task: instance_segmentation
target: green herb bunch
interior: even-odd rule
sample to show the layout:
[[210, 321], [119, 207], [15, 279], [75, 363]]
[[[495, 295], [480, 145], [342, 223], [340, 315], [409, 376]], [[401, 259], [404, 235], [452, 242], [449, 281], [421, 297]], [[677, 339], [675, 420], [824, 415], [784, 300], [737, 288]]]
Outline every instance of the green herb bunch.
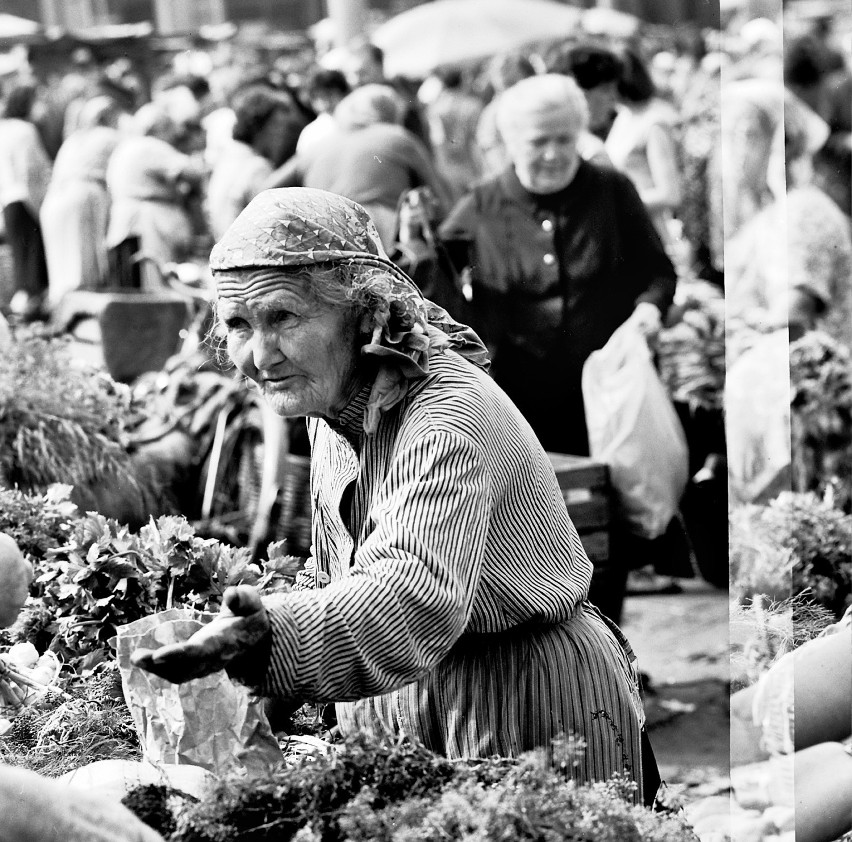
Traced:
[[377, 740], [360, 735], [324, 755], [295, 762], [259, 779], [225, 778], [199, 803], [182, 805], [169, 842], [277, 842], [290, 839], [305, 842], [486, 842], [492, 840], [600, 840], [604, 842], [692, 842], [694, 835], [680, 816], [656, 813], [633, 804], [635, 784], [617, 775], [609, 782], [586, 786], [567, 781], [564, 772], [551, 764], [557, 752], [533, 752], [517, 760], [449, 761], [408, 740]]
[[17, 715], [12, 722], [12, 728], [0, 742], [0, 762], [28, 769], [50, 777], [58, 776], [98, 760], [115, 759], [140, 760], [141, 750], [131, 715], [121, 693], [117, 664], [111, 662], [102, 664], [85, 676], [64, 672], [58, 680], [57, 689], [51, 689], [40, 699]]
[[806, 594], [809, 601], [825, 608], [838, 618], [852, 601], [852, 516], [811, 493], [784, 492], [766, 506], [747, 506], [732, 515], [730, 562], [734, 590], [743, 600], [762, 593], [779, 602], [793, 594]]
[[345, 807], [362, 792], [369, 792], [370, 803], [375, 810], [411, 797], [419, 798], [437, 794], [454, 773], [453, 765], [408, 740], [379, 742], [360, 735], [351, 739], [342, 747], [318, 758], [303, 758], [291, 765], [283, 766], [262, 778], [247, 779], [235, 776], [223, 779], [203, 801], [190, 807], [178, 819], [178, 831], [172, 839], [181, 842], [212, 842], [216, 840], [237, 840], [245, 842], [275, 842], [292, 838], [300, 829], [311, 826], [325, 842], [338, 842], [345, 838], [337, 819]]
[[43, 493], [28, 494], [18, 489], [0, 489], [0, 531], [9, 534], [16, 542], [21, 550], [36, 566], [45, 559], [49, 550], [66, 542], [73, 521], [79, 516], [76, 505], [70, 500], [71, 486], [60, 484], [53, 484]]
[[826, 334], [813, 330], [790, 345], [790, 358], [794, 488], [800, 491], [814, 491], [821, 494], [830, 488], [839, 507], [852, 512], [852, 361], [848, 350]]
[[[574, 786], [541, 769], [534, 782], [528, 774], [522, 783], [511, 776], [492, 788], [464, 779], [447, 787], [435, 798], [408, 799], [379, 811], [373, 810], [368, 793], [363, 793], [349, 804], [339, 819], [347, 842], [486, 842], [537, 842], [541, 840], [594, 840], [600, 842], [682, 842], [695, 838], [685, 821], [676, 815], [658, 814], [632, 804], [624, 795], [622, 783], [616, 780], [589, 786]], [[319, 842], [324, 838], [312, 828], [312, 833], [297, 837], [302, 842]]]
[[75, 522], [66, 544], [50, 551], [35, 582], [43, 603], [53, 615], [58, 634], [53, 646], [71, 662], [99, 651], [109, 652], [108, 641], [115, 635], [117, 627], [170, 607], [188, 607], [208, 611], [218, 610], [225, 589], [232, 585], [261, 583], [264, 571], [252, 563], [249, 549], [232, 547], [216, 540], [199, 538], [183, 516], [162, 516], [133, 533], [128, 527], [96, 513], [91, 513]]
[[127, 450], [127, 426], [134, 411], [130, 390], [96, 369], [81, 366], [71, 355], [67, 341], [35, 333], [20, 336], [4, 350], [3, 366], [0, 370], [0, 486], [18, 487], [26, 491], [41, 491], [56, 482], [82, 486], [116, 479], [131, 487], [136, 485]]

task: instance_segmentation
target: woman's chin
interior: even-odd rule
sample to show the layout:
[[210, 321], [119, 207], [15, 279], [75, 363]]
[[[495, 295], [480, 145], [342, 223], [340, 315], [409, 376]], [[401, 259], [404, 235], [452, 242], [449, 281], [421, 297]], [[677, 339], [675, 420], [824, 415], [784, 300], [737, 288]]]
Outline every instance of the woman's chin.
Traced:
[[308, 402], [286, 389], [264, 388], [262, 394], [265, 400], [272, 410], [278, 415], [286, 418], [303, 416], [307, 414], [310, 408]]

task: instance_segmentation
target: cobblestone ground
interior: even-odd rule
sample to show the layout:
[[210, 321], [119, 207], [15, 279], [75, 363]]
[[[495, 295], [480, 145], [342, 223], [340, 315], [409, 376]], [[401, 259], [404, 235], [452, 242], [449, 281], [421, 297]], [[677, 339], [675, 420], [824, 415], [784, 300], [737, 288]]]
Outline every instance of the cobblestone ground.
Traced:
[[670, 800], [682, 804], [701, 842], [721, 842], [730, 838], [731, 801], [729, 703], [730, 670], [729, 663], [729, 613], [727, 593], [697, 579], [679, 579], [682, 594], [627, 596], [621, 625], [638, 657], [640, 670], [646, 676], [645, 703], [649, 733]]

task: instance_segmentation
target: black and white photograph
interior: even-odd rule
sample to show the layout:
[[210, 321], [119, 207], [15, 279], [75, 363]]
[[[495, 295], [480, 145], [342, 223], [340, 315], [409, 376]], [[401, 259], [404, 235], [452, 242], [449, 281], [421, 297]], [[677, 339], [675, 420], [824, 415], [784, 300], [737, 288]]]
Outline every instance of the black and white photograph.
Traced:
[[0, 0], [0, 842], [852, 842], [852, 0]]

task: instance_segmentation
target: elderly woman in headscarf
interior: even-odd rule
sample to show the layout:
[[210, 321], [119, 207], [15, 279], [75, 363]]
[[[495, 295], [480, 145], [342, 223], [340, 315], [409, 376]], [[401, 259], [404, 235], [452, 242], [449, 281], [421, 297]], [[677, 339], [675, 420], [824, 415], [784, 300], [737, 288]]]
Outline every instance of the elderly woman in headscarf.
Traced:
[[307, 416], [312, 446], [313, 552], [291, 593], [266, 603], [252, 587], [229, 589], [220, 616], [186, 642], [134, 654], [134, 663], [177, 683], [224, 667], [266, 696], [334, 702], [344, 735], [360, 729], [410, 736], [449, 758], [511, 756], [548, 743], [559, 733], [572, 733], [586, 741], [586, 752], [573, 772], [579, 780], [601, 780], [623, 770], [653, 797], [657, 780], [643, 763], [644, 731], [634, 660], [624, 637], [586, 599], [592, 568], [566, 510], [549, 458], [520, 414], [486, 372], [487, 358], [477, 337], [430, 303], [387, 257], [365, 209], [342, 197], [307, 188], [266, 191], [255, 198], [212, 251], [211, 266], [216, 280], [218, 317], [230, 357], [280, 416]]
[[106, 185], [107, 164], [120, 139], [117, 126], [121, 111], [110, 97], [97, 96], [84, 105], [78, 116], [79, 128], [69, 135], [60, 148], [55, 161], [51, 181], [41, 209], [40, 217], [48, 268], [50, 305], [54, 307], [67, 292], [82, 288], [97, 288], [107, 283], [108, 271], [106, 240], [110, 203]]

